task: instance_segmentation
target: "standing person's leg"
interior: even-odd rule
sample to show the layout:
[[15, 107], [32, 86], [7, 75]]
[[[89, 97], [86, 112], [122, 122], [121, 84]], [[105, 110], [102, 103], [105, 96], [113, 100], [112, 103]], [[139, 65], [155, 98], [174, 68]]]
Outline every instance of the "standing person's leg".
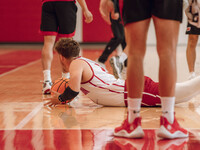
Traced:
[[123, 25], [117, 20], [111, 20], [111, 26], [112, 32], [114, 37], [110, 40], [106, 46], [105, 50], [103, 52], [99, 58], [98, 57], [98, 62], [99, 62], [104, 64], [107, 60], [110, 55], [117, 47], [123, 40], [123, 35], [121, 35], [120, 27]]
[[51, 64], [53, 57], [53, 48], [55, 41], [57, 33], [58, 26], [54, 9], [54, 3], [52, 2], [45, 2], [47, 3], [43, 3], [42, 7], [41, 22], [40, 30], [42, 35], [44, 36], [44, 44], [42, 50], [42, 63], [44, 78], [42, 94], [50, 94], [51, 84], [51, 73], [50, 68], [51, 70]]
[[[175, 93], [176, 75], [177, 75], [176, 68], [176, 49], [178, 40], [179, 26], [180, 22], [178, 21], [172, 20], [162, 19], [155, 17], [153, 17], [156, 32], [157, 44], [157, 49], [159, 57], [160, 62], [159, 71], [159, 87], [161, 99], [162, 108], [161, 125], [160, 129], [158, 131], [158, 136], [164, 138], [175, 138], [186, 137], [188, 136], [188, 132], [179, 126], [174, 116]], [[172, 125], [170, 126], [176, 131], [174, 132], [167, 128], [168, 125]]]
[[122, 78], [121, 75], [122, 70], [123, 68], [124, 62], [127, 58], [127, 54], [124, 52], [126, 45], [125, 37], [124, 28], [122, 24], [120, 23], [118, 23], [118, 35], [120, 36], [120, 40], [121, 39], [119, 44], [122, 46], [123, 50], [124, 51], [120, 54], [122, 55], [110, 57], [112, 58], [109, 60], [111, 66], [113, 70], [113, 73], [115, 77], [115, 78], [119, 79], [117, 78]]
[[[144, 84], [143, 61], [146, 49], [146, 42], [148, 29], [150, 21], [150, 19], [145, 20], [127, 24], [125, 27], [125, 32], [127, 45], [129, 61], [128, 60], [127, 78], [128, 100], [128, 117], [124, 122], [127, 126], [123, 125], [115, 129], [115, 135], [118, 136], [137, 138], [143, 137], [144, 133], [141, 127], [141, 126], [140, 110], [141, 106], [142, 95]], [[122, 132], [120, 131], [125, 130], [126, 127], [127, 133]], [[132, 129], [128, 128], [132, 125], [134, 125]]]
[[46, 94], [50, 93], [50, 89], [52, 84], [51, 79], [51, 65], [53, 58], [53, 49], [56, 38], [56, 36], [44, 36], [44, 45], [42, 49], [42, 63], [44, 78], [43, 89], [43, 93]]
[[187, 61], [188, 67], [190, 74], [189, 79], [191, 79], [195, 77], [195, 69], [196, 53], [196, 48], [198, 40], [198, 36], [200, 35], [189, 34], [188, 39], [186, 54]]
[[[44, 44], [42, 50], [42, 64], [43, 70], [49, 70], [51, 69], [51, 65], [53, 58], [53, 49], [56, 38], [56, 36], [44, 36]], [[44, 80], [46, 80], [45, 78]]]

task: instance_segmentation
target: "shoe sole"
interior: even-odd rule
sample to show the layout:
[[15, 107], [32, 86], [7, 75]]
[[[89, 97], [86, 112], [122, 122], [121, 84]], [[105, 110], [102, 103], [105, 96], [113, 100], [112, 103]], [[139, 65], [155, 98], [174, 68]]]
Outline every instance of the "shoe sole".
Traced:
[[110, 61], [109, 61], [111, 66], [113, 70], [113, 73], [115, 77], [115, 78], [119, 79], [117, 78], [121, 78], [121, 74], [120, 76], [118, 69], [115, 68], [119, 68], [115, 65], [114, 60], [115, 59], [111, 58]]
[[144, 133], [141, 127], [139, 125], [133, 132], [129, 133], [126, 132], [126, 130], [122, 130], [116, 133], [114, 131], [114, 136], [120, 137], [133, 138], [143, 138], [144, 137]]
[[164, 126], [162, 126], [158, 129], [157, 134], [157, 136], [161, 138], [171, 139], [178, 138], [184, 138], [188, 137], [188, 134], [184, 134], [183, 132], [179, 131], [177, 131], [174, 133], [173, 134], [171, 133], [167, 130], [166, 129]]

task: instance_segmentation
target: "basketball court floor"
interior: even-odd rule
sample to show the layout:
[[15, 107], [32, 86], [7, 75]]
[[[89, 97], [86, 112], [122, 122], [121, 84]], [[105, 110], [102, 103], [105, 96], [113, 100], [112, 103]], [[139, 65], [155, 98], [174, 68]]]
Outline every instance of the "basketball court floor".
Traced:
[[[159, 139], [156, 135], [156, 130], [159, 126], [159, 119], [161, 112], [160, 107], [144, 107], [141, 109], [142, 121], [142, 126], [145, 132], [145, 138], [141, 139], [135, 139], [117, 138], [113, 136], [113, 129], [121, 124], [127, 113], [126, 107], [105, 107], [95, 104], [82, 94], [81, 94], [68, 105], [59, 105], [55, 107], [50, 107], [44, 106], [45, 101], [42, 99], [50, 96], [42, 95], [42, 82], [43, 77], [41, 63], [41, 46], [35, 46], [31, 45], [23, 46], [15, 45], [13, 46], [0, 46], [0, 135], [0, 149], [5, 150], [91, 150], [174, 150], [196, 150], [200, 149], [200, 94], [192, 99], [188, 102], [176, 105], [175, 109], [177, 119], [181, 125], [189, 131], [189, 138], [169, 140]], [[144, 66], [146, 75], [157, 81], [158, 75], [158, 58], [156, 53], [155, 46], [148, 46]], [[186, 46], [179, 46], [177, 52], [178, 82], [186, 81], [189, 74], [186, 61]], [[104, 46], [92, 46], [82, 45], [82, 56], [95, 60], [102, 52]], [[55, 53], [52, 68], [52, 79], [54, 80], [61, 77], [61, 71], [59, 61]], [[196, 71], [198, 75], [200, 70], [200, 55], [197, 53]], [[106, 66], [109, 72], [113, 73], [107, 61]]]

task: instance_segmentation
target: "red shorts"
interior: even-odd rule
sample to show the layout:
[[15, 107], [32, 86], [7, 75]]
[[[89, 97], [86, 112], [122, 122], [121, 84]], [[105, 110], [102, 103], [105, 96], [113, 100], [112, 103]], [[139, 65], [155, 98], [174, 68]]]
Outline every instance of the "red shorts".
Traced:
[[[141, 106], [152, 106], [150, 107], [155, 106], [153, 107], [157, 106], [161, 106], [161, 102], [159, 94], [159, 84], [158, 82], [154, 82], [151, 78], [145, 76], [144, 91], [143, 90], [142, 102]], [[127, 90], [126, 85], [126, 83], [125, 86], [125, 91], [127, 91], [126, 88]], [[126, 100], [125, 103], [126, 104], [127, 104]], [[125, 98], [127, 96], [126, 94]]]

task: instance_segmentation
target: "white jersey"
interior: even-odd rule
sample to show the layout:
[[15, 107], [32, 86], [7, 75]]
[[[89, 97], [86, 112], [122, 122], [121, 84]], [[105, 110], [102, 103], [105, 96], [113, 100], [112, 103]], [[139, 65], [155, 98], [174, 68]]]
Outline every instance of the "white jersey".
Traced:
[[88, 63], [89, 67], [90, 66], [93, 73], [93, 75], [89, 81], [81, 83], [81, 90], [87, 97], [91, 99], [94, 103], [106, 106], [125, 106], [124, 99], [125, 81], [120, 79], [116, 79], [113, 75], [110, 74], [103, 68], [97, 63], [93, 61], [83, 57], [80, 57], [76, 59], [78, 59], [83, 60]]

